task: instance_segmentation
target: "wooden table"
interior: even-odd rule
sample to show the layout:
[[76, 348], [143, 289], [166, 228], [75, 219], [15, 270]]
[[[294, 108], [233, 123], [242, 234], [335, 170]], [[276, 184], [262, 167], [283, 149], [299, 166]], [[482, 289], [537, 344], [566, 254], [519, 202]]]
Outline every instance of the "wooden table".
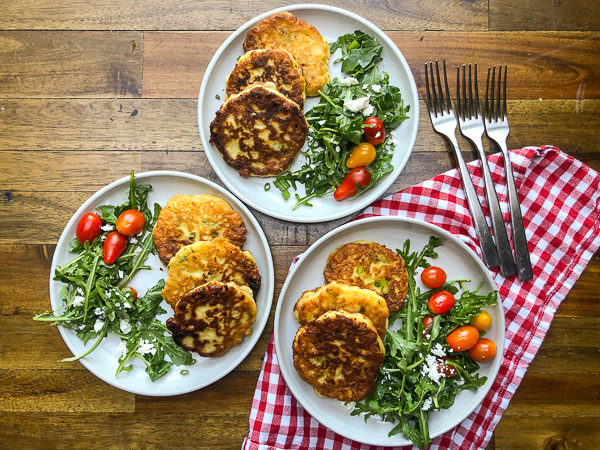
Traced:
[[[230, 33], [255, 15], [290, 2], [119, 0], [45, 0], [13, 0], [0, 5], [0, 252], [3, 269], [0, 278], [0, 448], [98, 447], [135, 448], [238, 448], [248, 431], [248, 417], [254, 388], [273, 323], [272, 316], [257, 346], [238, 368], [218, 382], [197, 392], [170, 398], [152, 398], [125, 393], [97, 379], [78, 363], [57, 363], [70, 354], [56, 329], [34, 323], [31, 316], [49, 308], [48, 282], [53, 251], [63, 227], [82, 202], [101, 187], [130, 173], [160, 169], [185, 171], [219, 182], [203, 153], [196, 120], [197, 95], [205, 68], [218, 47]], [[511, 126], [510, 147], [553, 144], [599, 171], [600, 165], [600, 4], [597, 0], [543, 1], [493, 0], [409, 0], [393, 2], [331, 0], [331, 4], [356, 12], [385, 30], [407, 58], [423, 99], [423, 62], [444, 57], [450, 65], [477, 61], [481, 67], [496, 64], [509, 64], [508, 106]], [[600, 309], [598, 299], [600, 258], [596, 255], [560, 308], [540, 350], [503, 417], [488, 448], [598, 448], [600, 416]], [[306, 225], [280, 221], [256, 212], [271, 245], [276, 271], [276, 299], [292, 258], [325, 233], [349, 219]], [[422, 101], [420, 130], [411, 160], [388, 192], [398, 191], [455, 166], [445, 141], [433, 132]], [[466, 160], [476, 157], [462, 140]]]

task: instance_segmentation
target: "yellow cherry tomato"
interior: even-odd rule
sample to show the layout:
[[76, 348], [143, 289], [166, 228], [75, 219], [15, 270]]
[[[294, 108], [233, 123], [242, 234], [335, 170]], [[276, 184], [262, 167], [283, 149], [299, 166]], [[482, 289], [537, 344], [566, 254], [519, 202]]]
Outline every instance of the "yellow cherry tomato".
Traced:
[[490, 328], [492, 320], [490, 315], [486, 311], [482, 311], [480, 315], [476, 316], [471, 319], [471, 325], [479, 331], [485, 331]]
[[367, 142], [363, 142], [363, 143], [356, 145], [352, 150], [351, 154], [346, 162], [346, 167], [351, 168], [367, 166], [373, 162], [376, 156], [376, 151], [375, 147], [371, 144]]

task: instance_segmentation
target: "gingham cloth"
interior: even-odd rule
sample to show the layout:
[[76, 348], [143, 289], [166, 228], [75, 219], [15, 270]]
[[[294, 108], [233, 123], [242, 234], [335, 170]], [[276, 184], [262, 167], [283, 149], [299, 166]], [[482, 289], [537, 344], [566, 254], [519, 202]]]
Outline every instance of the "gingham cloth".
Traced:
[[[480, 406], [458, 426], [433, 440], [431, 448], [456, 449], [485, 448], [494, 430], [542, 343], [556, 310], [582, 272], [600, 244], [600, 177], [598, 173], [554, 147], [527, 147], [510, 153], [520, 199], [534, 274], [533, 281], [521, 282], [514, 277], [506, 279], [495, 269], [492, 274], [503, 302], [506, 321], [505, 351], [501, 368], [492, 387]], [[254, 397], [250, 417], [250, 433], [243, 443], [243, 450], [318, 449], [349, 449], [372, 450], [382, 448], [357, 443], [334, 433], [313, 419], [292, 396], [280, 373], [271, 336]], [[481, 256], [458, 174], [455, 169], [378, 201], [364, 211], [358, 218], [386, 215], [392, 215], [416, 218], [439, 226], [454, 234]], [[499, 153], [488, 158], [503, 212], [507, 210], [507, 192], [503, 174], [503, 160]], [[469, 163], [469, 169], [480, 198], [485, 199], [479, 163]]]

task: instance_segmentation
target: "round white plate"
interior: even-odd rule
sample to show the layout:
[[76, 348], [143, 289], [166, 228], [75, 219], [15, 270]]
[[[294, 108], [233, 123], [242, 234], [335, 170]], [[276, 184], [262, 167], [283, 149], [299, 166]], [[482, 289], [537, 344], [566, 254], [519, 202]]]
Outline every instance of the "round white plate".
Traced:
[[[443, 238], [443, 246], [437, 248], [438, 257], [433, 264], [444, 268], [449, 279], [465, 278], [472, 280], [469, 286], [474, 289], [483, 281], [482, 293], [496, 288], [488, 271], [480, 260], [466, 245], [451, 234], [440, 228], [418, 220], [395, 217], [379, 217], [364, 219], [347, 224], [328, 233], [312, 245], [301, 257], [288, 276], [280, 294], [275, 317], [275, 347], [282, 374], [293, 395], [314, 418], [333, 431], [350, 439], [371, 445], [392, 446], [412, 444], [401, 433], [388, 438], [388, 434], [394, 425], [371, 418], [365, 421], [363, 416], [350, 416], [350, 410], [337, 400], [322, 398], [316, 395], [312, 387], [299, 377], [293, 366], [292, 344], [299, 325], [293, 318], [293, 307], [304, 291], [313, 289], [324, 284], [323, 272], [328, 255], [340, 245], [357, 240], [369, 240], [378, 242], [393, 250], [401, 248], [406, 239], [410, 239], [412, 251], [421, 250], [427, 243], [431, 235]], [[479, 374], [488, 378], [486, 383], [476, 391], [462, 391], [456, 398], [455, 404], [449, 409], [433, 412], [429, 420], [430, 437], [435, 437], [454, 427], [464, 420], [481, 402], [492, 385], [502, 361], [504, 334], [504, 315], [500, 300], [495, 307], [486, 308], [492, 318], [492, 326], [485, 335], [497, 344], [497, 355], [492, 361], [480, 364]], [[418, 286], [424, 287], [418, 279]]]
[[[319, 222], [333, 220], [361, 210], [382, 196], [402, 171], [409, 158], [417, 135], [419, 111], [417, 87], [408, 64], [394, 43], [375, 25], [355, 14], [342, 9], [323, 5], [308, 5], [304, 4], [279, 8], [260, 15], [242, 26], [225, 41], [214, 55], [204, 75], [200, 89], [198, 105], [198, 124], [203, 148], [211, 165], [219, 178], [236, 196], [252, 207], [272, 217], [297, 222]], [[234, 67], [239, 56], [243, 54], [242, 45], [248, 31], [258, 23], [275, 12], [288, 11], [316, 27], [329, 43], [335, 42], [339, 36], [361, 30], [377, 38], [383, 48], [383, 60], [378, 65], [380, 71], [389, 73], [391, 84], [400, 87], [405, 106], [410, 105], [409, 118], [395, 129], [397, 144], [392, 161], [394, 170], [381, 179], [375, 186], [353, 200], [336, 201], [330, 193], [323, 198], [310, 200], [314, 207], [299, 206], [295, 211], [291, 209], [296, 204], [294, 192], [286, 202], [279, 191], [272, 183], [274, 179], [257, 177], [244, 178], [225, 163], [218, 151], [209, 143], [210, 124], [225, 98], [225, 80]], [[330, 72], [332, 79], [340, 76], [341, 63], [333, 63], [342, 53], [338, 49], [330, 58]], [[303, 165], [304, 157], [300, 153], [291, 167], [295, 171]], [[319, 102], [317, 97], [307, 98], [305, 112]], [[271, 182], [271, 190], [265, 191], [264, 186], [266, 182]], [[298, 194], [303, 196], [305, 190], [299, 186]]]
[[[153, 383], [146, 372], [142, 361], [135, 359], [131, 372], [123, 372], [115, 378], [119, 355], [116, 351], [121, 339], [111, 334], [89, 355], [80, 360], [83, 365], [102, 380], [120, 389], [133, 393], [152, 396], [166, 396], [187, 393], [207, 386], [229, 373], [247, 356], [261, 335], [270, 313], [274, 287], [274, 274], [271, 253], [262, 229], [245, 205], [221, 187], [207, 180], [190, 174], [168, 171], [156, 171], [137, 174], [135, 178], [136, 184], [150, 184], [152, 188], [147, 199], [150, 210], [156, 202], [164, 207], [169, 198], [178, 194], [195, 195], [209, 193], [225, 199], [240, 215], [247, 229], [247, 239], [244, 249], [251, 251], [257, 263], [262, 279], [262, 285], [256, 298], [257, 318], [250, 335], [245, 337], [240, 345], [235, 346], [223, 356], [216, 358], [205, 358], [193, 353], [196, 363], [190, 366], [172, 366], [171, 371]], [[50, 297], [53, 310], [60, 308], [63, 303], [59, 293], [62, 283], [53, 280], [55, 269], [71, 260], [76, 255], [69, 252], [69, 243], [75, 236], [75, 230], [79, 219], [85, 212], [93, 212], [95, 207], [106, 204], [119, 205], [125, 201], [129, 185], [129, 177], [125, 177], [110, 184], [93, 195], [78, 209], [65, 228], [57, 244], [51, 267]], [[166, 279], [167, 271], [156, 255], [149, 255], [147, 262], [153, 269], [139, 271], [129, 283], [141, 296], [160, 279]], [[60, 332], [65, 342], [74, 355], [79, 355], [92, 345], [91, 340], [86, 347], [73, 330], [59, 327]], [[169, 312], [157, 318], [164, 323], [168, 317], [173, 317], [173, 309], [164, 300], [161, 306]], [[181, 375], [182, 370], [188, 370], [188, 375]]]

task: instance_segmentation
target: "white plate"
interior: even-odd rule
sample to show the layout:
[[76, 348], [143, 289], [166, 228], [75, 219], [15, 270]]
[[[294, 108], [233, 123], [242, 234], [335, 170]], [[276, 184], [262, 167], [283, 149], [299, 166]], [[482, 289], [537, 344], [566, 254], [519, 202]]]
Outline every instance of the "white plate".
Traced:
[[[135, 178], [136, 184], [151, 184], [152, 188], [147, 199], [150, 210], [156, 202], [163, 207], [169, 198], [177, 194], [196, 195], [206, 193], [217, 195], [227, 201], [240, 215], [247, 229], [247, 239], [244, 249], [250, 250], [256, 260], [262, 279], [262, 284], [257, 297], [257, 318], [250, 335], [245, 337], [240, 345], [235, 346], [221, 358], [204, 358], [194, 353], [196, 363], [191, 366], [173, 366], [170, 372], [153, 383], [144, 369], [144, 364], [136, 358], [132, 372], [123, 372], [115, 378], [119, 357], [117, 349], [121, 339], [111, 334], [89, 355], [80, 360], [83, 365], [102, 380], [120, 389], [133, 393], [152, 396], [166, 396], [187, 393], [204, 387], [216, 381], [230, 372], [247, 356], [261, 335], [270, 313], [274, 286], [274, 274], [271, 253], [265, 236], [259, 224], [246, 207], [223, 188], [207, 180], [190, 174], [168, 171], [157, 171], [137, 174]], [[50, 296], [53, 311], [64, 304], [59, 294], [62, 283], [53, 280], [55, 269], [71, 260], [75, 255], [69, 252], [69, 243], [75, 236], [75, 230], [79, 219], [85, 212], [93, 212], [95, 207], [106, 204], [119, 205], [125, 201], [129, 185], [129, 176], [108, 185], [89, 198], [78, 210], [66, 226], [57, 244], [51, 267]], [[160, 279], [165, 279], [167, 275], [166, 269], [156, 255], [150, 255], [146, 263], [153, 269], [139, 271], [129, 283], [141, 296]], [[60, 332], [65, 342], [74, 355], [79, 355], [92, 345], [91, 340], [86, 347], [73, 330], [59, 327]], [[158, 318], [164, 323], [168, 317], [173, 316], [171, 307], [163, 300], [162, 307], [169, 312]], [[182, 375], [180, 370], [189, 370], [188, 375]]]
[[[401, 172], [409, 158], [417, 135], [419, 111], [417, 88], [408, 64], [394, 43], [375, 25], [355, 14], [342, 9], [323, 5], [294, 5], [273, 10], [258, 16], [242, 26], [227, 39], [214, 55], [204, 75], [199, 95], [198, 108], [198, 120], [200, 135], [204, 150], [211, 165], [219, 178], [236, 196], [257, 210], [276, 218], [297, 222], [319, 222], [333, 220], [361, 210], [383, 195]], [[377, 66], [390, 75], [390, 84], [400, 87], [405, 106], [410, 105], [409, 119], [405, 120], [395, 131], [397, 142], [392, 162], [394, 170], [381, 179], [374, 187], [355, 199], [337, 202], [330, 193], [323, 198], [311, 200], [312, 208], [302, 206], [293, 211], [295, 196], [286, 201], [276, 187], [272, 185], [274, 178], [242, 177], [224, 162], [218, 151], [209, 142], [210, 124], [225, 98], [225, 80], [234, 67], [239, 56], [243, 54], [242, 44], [248, 30], [273, 13], [281, 11], [288, 11], [316, 27], [329, 43], [336, 41], [339, 36], [361, 30], [377, 38], [383, 48], [383, 60]], [[341, 53], [338, 49], [330, 58], [330, 72], [332, 79], [340, 74], [341, 63], [333, 64]], [[292, 171], [300, 168], [305, 158], [300, 154], [292, 166]], [[318, 102], [318, 97], [307, 98], [305, 112]], [[264, 191], [265, 182], [271, 182], [271, 189]], [[302, 187], [297, 193], [304, 195]]]
[[[395, 217], [379, 217], [364, 219], [350, 223], [332, 231], [313, 244], [302, 256], [290, 273], [281, 291], [275, 317], [275, 347], [282, 374], [293, 395], [315, 419], [335, 432], [353, 440], [373, 445], [391, 446], [412, 444], [401, 433], [388, 438], [388, 433], [394, 425], [371, 418], [365, 422], [363, 416], [351, 416], [349, 411], [340, 401], [318, 397], [312, 387], [300, 378], [293, 367], [292, 344], [299, 325], [293, 318], [293, 306], [304, 291], [316, 288], [324, 283], [323, 272], [328, 255], [339, 245], [358, 240], [373, 240], [393, 250], [401, 248], [405, 240], [410, 239], [412, 251], [423, 249], [432, 235], [443, 238], [443, 246], [437, 249], [439, 257], [433, 263], [445, 269], [449, 279], [464, 278], [472, 280], [470, 287], [474, 288], [484, 281], [483, 292], [494, 290], [495, 286], [489, 272], [478, 258], [466, 245], [451, 234], [440, 228], [418, 220]], [[488, 377], [487, 382], [476, 391], [462, 391], [456, 398], [455, 404], [450, 409], [431, 413], [429, 421], [430, 436], [435, 437], [454, 427], [464, 420], [481, 402], [492, 385], [502, 361], [504, 334], [504, 315], [500, 300], [497, 306], [486, 308], [492, 318], [492, 326], [485, 335], [497, 344], [497, 355], [491, 362], [481, 363], [480, 374]]]

